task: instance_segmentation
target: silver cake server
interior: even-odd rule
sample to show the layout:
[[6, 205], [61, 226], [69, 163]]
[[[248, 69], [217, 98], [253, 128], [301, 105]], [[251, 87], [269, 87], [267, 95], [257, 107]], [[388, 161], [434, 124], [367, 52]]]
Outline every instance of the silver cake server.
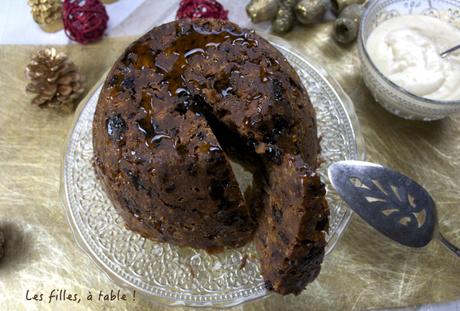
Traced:
[[411, 247], [422, 247], [426, 245], [435, 237], [451, 251], [460, 257], [460, 249], [447, 240], [438, 230], [436, 206], [431, 196], [424, 188], [408, 177], [386, 167], [368, 162], [356, 161], [342, 161], [332, 164], [328, 169], [329, 179], [337, 192], [354, 211], [374, 228], [389, 238], [404, 245]]

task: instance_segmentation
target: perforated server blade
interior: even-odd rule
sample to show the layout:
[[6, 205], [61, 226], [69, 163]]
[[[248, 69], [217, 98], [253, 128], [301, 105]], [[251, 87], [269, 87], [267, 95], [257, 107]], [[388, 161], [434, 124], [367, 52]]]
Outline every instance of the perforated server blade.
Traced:
[[334, 188], [349, 206], [354, 211], [374, 228], [389, 238], [404, 245], [411, 247], [422, 247], [426, 245], [436, 236], [447, 248], [460, 257], [460, 250], [446, 239], [438, 230], [436, 205], [428, 192], [420, 185], [405, 175], [386, 167], [368, 162], [356, 161], [342, 161], [331, 164], [328, 170], [329, 177]]

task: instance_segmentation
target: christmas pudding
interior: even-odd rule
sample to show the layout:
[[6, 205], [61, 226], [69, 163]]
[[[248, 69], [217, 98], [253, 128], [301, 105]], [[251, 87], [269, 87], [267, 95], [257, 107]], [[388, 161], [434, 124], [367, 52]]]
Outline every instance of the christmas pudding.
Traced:
[[[254, 239], [260, 257], [262, 273], [268, 288], [282, 294], [298, 293], [318, 275], [324, 253], [326, 232], [328, 228], [328, 212], [324, 187], [315, 172], [318, 165], [319, 144], [317, 134], [315, 113], [300, 79], [284, 57], [263, 38], [230, 22], [210, 19], [175, 21], [155, 28], [129, 46], [113, 67], [106, 80], [97, 105], [93, 126], [93, 139], [96, 170], [108, 195], [129, 228], [152, 240], [214, 251], [241, 246]], [[230, 161], [237, 162], [253, 174], [253, 184], [245, 191], [241, 190]]]

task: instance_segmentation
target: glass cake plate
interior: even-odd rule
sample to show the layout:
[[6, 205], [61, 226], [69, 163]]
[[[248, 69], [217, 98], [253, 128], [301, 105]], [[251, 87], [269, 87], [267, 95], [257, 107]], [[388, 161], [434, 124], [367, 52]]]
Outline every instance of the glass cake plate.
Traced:
[[[174, 306], [182, 305], [200, 307], [228, 307], [267, 296], [271, 293], [265, 288], [254, 246], [251, 243], [241, 248], [211, 255], [203, 251], [190, 248], [182, 248], [165, 243], [158, 243], [145, 239], [139, 235], [126, 229], [123, 221], [116, 212], [97, 179], [93, 167], [92, 122], [102, 84], [101, 82], [80, 106], [74, 126], [69, 134], [67, 149], [63, 162], [62, 185], [61, 194], [69, 221], [78, 245], [117, 283], [135, 290], [162, 304]], [[364, 145], [352, 103], [336, 81], [319, 66], [307, 58], [282, 45], [273, 43], [284, 55], [297, 71], [309, 94], [317, 113], [324, 162], [319, 173], [328, 186], [328, 201], [331, 209], [330, 230], [328, 235], [327, 254], [331, 252], [350, 220], [351, 212], [331, 189], [327, 176], [327, 165], [339, 160], [364, 158]]]

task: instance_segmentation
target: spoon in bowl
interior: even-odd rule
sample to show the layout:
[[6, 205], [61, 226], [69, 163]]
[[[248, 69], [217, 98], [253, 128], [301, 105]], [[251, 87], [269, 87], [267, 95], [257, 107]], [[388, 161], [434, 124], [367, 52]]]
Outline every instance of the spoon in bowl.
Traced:
[[453, 253], [460, 258], [460, 249], [447, 240], [438, 230], [438, 224], [436, 206], [430, 194], [420, 185], [405, 175], [383, 166], [363, 161], [341, 161], [332, 164], [328, 169], [329, 178], [334, 188], [349, 206], [362, 218], [377, 230], [389, 238], [403, 245], [416, 248], [425, 246], [435, 237]]
[[444, 58], [451, 53], [459, 49], [460, 49], [460, 44], [458, 45], [457, 45], [448, 49], [440, 54], [441, 58]]

